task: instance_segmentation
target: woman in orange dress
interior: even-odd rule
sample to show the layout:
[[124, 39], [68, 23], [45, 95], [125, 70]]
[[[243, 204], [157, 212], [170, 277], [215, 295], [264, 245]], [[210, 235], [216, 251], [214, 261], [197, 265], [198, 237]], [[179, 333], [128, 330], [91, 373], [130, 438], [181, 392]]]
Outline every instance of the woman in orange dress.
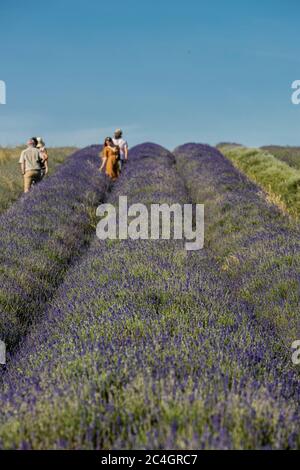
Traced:
[[107, 137], [104, 142], [102, 154], [102, 164], [100, 168], [101, 172], [106, 164], [106, 173], [113, 181], [117, 179], [119, 175], [119, 166], [118, 164], [119, 150], [118, 146], [114, 145], [112, 138]]

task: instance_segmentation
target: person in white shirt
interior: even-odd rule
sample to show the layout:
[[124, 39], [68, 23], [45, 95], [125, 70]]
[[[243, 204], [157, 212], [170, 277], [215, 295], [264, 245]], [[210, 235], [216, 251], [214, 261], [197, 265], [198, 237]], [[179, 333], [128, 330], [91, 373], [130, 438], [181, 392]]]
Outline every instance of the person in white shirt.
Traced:
[[122, 138], [123, 133], [121, 129], [116, 129], [114, 133], [113, 143], [119, 147], [120, 151], [119, 167], [120, 171], [124, 162], [128, 161], [128, 144], [126, 140]]

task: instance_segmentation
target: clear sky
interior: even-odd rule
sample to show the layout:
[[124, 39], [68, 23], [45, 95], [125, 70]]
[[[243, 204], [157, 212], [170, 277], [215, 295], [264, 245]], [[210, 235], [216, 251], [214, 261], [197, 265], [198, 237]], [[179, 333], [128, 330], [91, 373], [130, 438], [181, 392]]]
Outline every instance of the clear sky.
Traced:
[[101, 141], [117, 127], [123, 127], [130, 145], [145, 141], [154, 141], [170, 148], [188, 141], [215, 143], [222, 141], [242, 142], [246, 145], [281, 144], [300, 145], [300, 107], [291, 103], [291, 83], [300, 77], [300, 0], [116, 0], [112, 1], [96, 0], [0, 0], [0, 79], [7, 83], [7, 105], [0, 105], [0, 145], [21, 143], [31, 135], [43, 135], [48, 145], [62, 145], [73, 144], [82, 146]]

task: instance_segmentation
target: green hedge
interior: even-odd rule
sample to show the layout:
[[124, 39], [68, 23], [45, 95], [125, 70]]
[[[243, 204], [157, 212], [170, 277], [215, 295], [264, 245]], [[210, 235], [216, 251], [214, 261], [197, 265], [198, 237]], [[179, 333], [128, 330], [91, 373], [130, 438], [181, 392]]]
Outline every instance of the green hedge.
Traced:
[[240, 147], [224, 146], [219, 148], [224, 155], [231, 160], [234, 165], [248, 176], [253, 181], [263, 188], [268, 195], [269, 200], [277, 205], [294, 217], [299, 218], [300, 212], [300, 171], [279, 160], [266, 151], [260, 149]]

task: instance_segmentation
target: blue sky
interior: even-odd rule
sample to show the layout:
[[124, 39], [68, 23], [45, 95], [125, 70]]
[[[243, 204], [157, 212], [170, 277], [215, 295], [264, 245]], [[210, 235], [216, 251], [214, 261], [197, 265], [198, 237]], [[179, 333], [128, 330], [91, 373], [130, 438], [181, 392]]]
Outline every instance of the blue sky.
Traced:
[[7, 105], [0, 105], [0, 145], [21, 143], [30, 135], [43, 135], [49, 145], [77, 145], [82, 146], [101, 141], [117, 127], [124, 128], [130, 145], [145, 141], [154, 141], [171, 148], [188, 141], [206, 142], [214, 144], [220, 141], [233, 141], [255, 146], [272, 143], [281, 144], [300, 145], [300, 107], [291, 103], [291, 83], [300, 77], [299, 4], [298, 0], [226, 0], [211, 1], [191, 0], [115, 0], [111, 2], [99, 0], [62, 0], [42, 1], [1, 0], [0, 59], [0, 79], [7, 83]]

